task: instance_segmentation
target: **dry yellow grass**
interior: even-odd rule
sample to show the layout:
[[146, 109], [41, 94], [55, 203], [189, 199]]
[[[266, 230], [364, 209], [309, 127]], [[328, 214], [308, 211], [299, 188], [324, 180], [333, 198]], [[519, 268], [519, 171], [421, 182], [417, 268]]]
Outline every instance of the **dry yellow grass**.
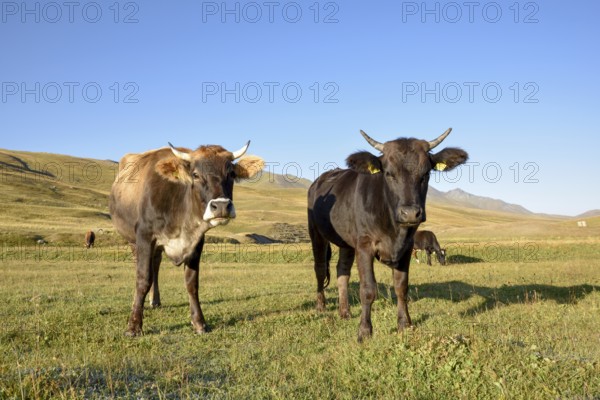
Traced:
[[[48, 241], [66, 240], [78, 243], [87, 229], [102, 230], [103, 234], [97, 238], [114, 244], [120, 240], [112, 233], [112, 226], [108, 214], [108, 197], [117, 166], [114, 162], [86, 159], [56, 154], [21, 152], [0, 149], [0, 189], [2, 193], [0, 219], [0, 240], [9, 241], [21, 240], [28, 241], [41, 237]], [[503, 241], [531, 239], [559, 239], [567, 237], [592, 240], [600, 235], [600, 217], [587, 219], [588, 228], [578, 228], [575, 220], [538, 216], [529, 216], [459, 207], [433, 202], [427, 204], [428, 221], [420, 228], [433, 230], [443, 242], [462, 240], [498, 240]], [[210, 232], [212, 236], [231, 237], [243, 242], [246, 234], [253, 233], [268, 235], [272, 232], [273, 224], [281, 222], [297, 225], [306, 225], [306, 187], [285, 187], [291, 184], [280, 176], [270, 177], [265, 174], [258, 182], [241, 182], [235, 186], [234, 195], [238, 217], [233, 223]], [[306, 185], [305, 180], [298, 183]]]

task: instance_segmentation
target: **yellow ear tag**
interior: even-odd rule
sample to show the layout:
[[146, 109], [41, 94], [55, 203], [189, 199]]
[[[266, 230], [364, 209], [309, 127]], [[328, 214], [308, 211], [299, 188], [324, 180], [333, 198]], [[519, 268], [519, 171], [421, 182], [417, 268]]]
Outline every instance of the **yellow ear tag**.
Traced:
[[447, 167], [447, 165], [445, 163], [441, 162], [442, 163], [437, 163], [434, 168], [435, 170], [440, 171], [444, 171]]
[[369, 172], [372, 174], [376, 174], [382, 171], [374, 166], [375, 165], [369, 164], [368, 167]]

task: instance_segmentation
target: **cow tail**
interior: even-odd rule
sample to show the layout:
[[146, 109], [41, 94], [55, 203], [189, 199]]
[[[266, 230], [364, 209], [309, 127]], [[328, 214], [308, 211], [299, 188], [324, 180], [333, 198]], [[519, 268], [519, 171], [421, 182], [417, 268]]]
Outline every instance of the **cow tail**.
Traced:
[[329, 286], [330, 280], [330, 262], [332, 255], [331, 245], [329, 244], [328, 243], [327, 252], [327, 265], [326, 276], [324, 284], [324, 288], [326, 288]]

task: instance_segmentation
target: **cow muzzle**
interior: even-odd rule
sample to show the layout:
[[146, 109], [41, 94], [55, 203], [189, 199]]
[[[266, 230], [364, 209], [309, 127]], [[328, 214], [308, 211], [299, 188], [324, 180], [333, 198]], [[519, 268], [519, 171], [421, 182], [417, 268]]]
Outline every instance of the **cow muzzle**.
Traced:
[[209, 201], [206, 208], [203, 218], [203, 220], [209, 223], [214, 227], [220, 225], [226, 225], [232, 219], [236, 217], [235, 209], [233, 203], [230, 199], [222, 198], [218, 198]]
[[423, 217], [424, 213], [422, 207], [418, 206], [402, 206], [397, 209], [396, 215], [396, 221], [399, 225], [409, 227], [417, 226], [423, 221]]

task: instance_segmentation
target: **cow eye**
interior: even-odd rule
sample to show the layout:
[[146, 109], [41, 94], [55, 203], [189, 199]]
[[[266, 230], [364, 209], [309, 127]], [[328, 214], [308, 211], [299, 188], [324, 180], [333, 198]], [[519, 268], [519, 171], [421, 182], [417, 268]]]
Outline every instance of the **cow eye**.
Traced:
[[235, 169], [235, 168], [233, 164], [228, 164], [227, 169], [227, 175], [232, 178], [235, 179], [237, 175], [236, 176]]
[[196, 180], [200, 179], [200, 174], [198, 172], [194, 171], [192, 174], [193, 179]]

